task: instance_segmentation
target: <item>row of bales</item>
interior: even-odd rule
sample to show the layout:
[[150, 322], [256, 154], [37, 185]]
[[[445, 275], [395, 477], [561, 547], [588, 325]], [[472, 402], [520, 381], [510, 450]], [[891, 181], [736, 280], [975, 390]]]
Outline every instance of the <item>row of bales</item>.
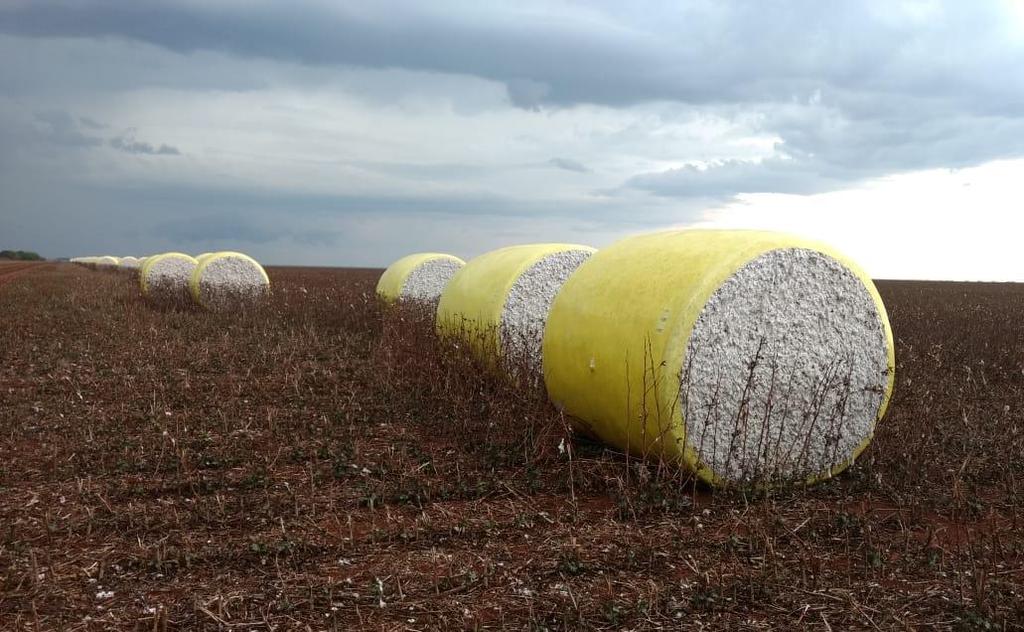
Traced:
[[891, 396], [894, 377], [893, 339], [885, 307], [871, 279], [852, 261], [825, 245], [784, 234], [759, 231], [683, 230], [627, 238], [601, 250], [574, 244], [530, 244], [497, 249], [466, 262], [451, 255], [423, 252], [392, 263], [380, 279], [376, 292], [386, 302], [416, 302], [435, 308], [435, 326], [441, 337], [464, 345], [495, 371], [532, 372], [534, 379], [516, 383], [541, 387], [578, 431], [640, 458], [656, 457], [680, 466], [711, 486], [759, 487], [815, 483], [843, 471], [867, 446]]
[[231, 251], [202, 253], [196, 257], [178, 252], [170, 252], [144, 257], [132, 257], [94, 256], [74, 258], [70, 261], [95, 269], [115, 270], [137, 275], [142, 294], [151, 301], [168, 304], [193, 301], [204, 308], [214, 310], [239, 307], [253, 302], [267, 295], [270, 289], [270, 280], [263, 267], [254, 259], [243, 253]]

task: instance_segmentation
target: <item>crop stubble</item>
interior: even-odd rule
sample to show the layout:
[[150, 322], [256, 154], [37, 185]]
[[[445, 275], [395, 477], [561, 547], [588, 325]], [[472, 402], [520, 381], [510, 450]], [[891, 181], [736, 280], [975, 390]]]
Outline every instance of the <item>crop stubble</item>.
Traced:
[[671, 468], [637, 463], [568, 434], [565, 422], [537, 395], [478, 372], [467, 354], [436, 342], [426, 314], [407, 307], [382, 313], [372, 293], [379, 271], [270, 268], [274, 292], [269, 304], [244, 313], [213, 314], [189, 307], [159, 308], [144, 302], [127, 276], [60, 265], [36, 269], [0, 289], [0, 629], [218, 629], [238, 623], [254, 629], [618, 628], [699, 627], [743, 629], [814, 626], [838, 629], [937, 625], [965, 629], [1018, 625], [1024, 617], [1024, 538], [1018, 525], [1024, 448], [1024, 326], [1024, 288], [1017, 285], [881, 282], [898, 344], [895, 399], [870, 448], [848, 473], [810, 490], [755, 497], [697, 489]]

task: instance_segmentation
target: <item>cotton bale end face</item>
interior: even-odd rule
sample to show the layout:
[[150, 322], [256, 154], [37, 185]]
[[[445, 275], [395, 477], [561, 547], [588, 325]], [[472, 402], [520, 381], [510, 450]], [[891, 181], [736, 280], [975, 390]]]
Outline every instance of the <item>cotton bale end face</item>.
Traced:
[[117, 269], [119, 265], [120, 261], [117, 257], [109, 256], [102, 256], [97, 258], [96, 265], [98, 268], [105, 269]]
[[[440, 299], [437, 314], [437, 328], [442, 335], [463, 337], [481, 358], [502, 360], [511, 371], [522, 367], [539, 373], [542, 362], [541, 345], [551, 304], [559, 290], [572, 273], [596, 251], [592, 247], [573, 244], [531, 244], [504, 248], [490, 252], [473, 259], [451, 278]], [[491, 358], [496, 353], [500, 358]]]
[[400, 301], [410, 301], [427, 304], [432, 307], [436, 305], [448, 282], [465, 264], [463, 260], [452, 255], [441, 253], [416, 253], [397, 260], [385, 270], [377, 284], [376, 293], [385, 303], [394, 303]]
[[194, 258], [186, 254], [174, 252], [152, 256], [147, 259], [140, 272], [140, 283], [143, 295], [152, 300], [162, 302], [183, 302], [189, 299], [189, 282], [197, 263]]
[[825, 246], [783, 234], [754, 231], [679, 231], [624, 239], [593, 256], [565, 285], [552, 306], [543, 346], [545, 382], [551, 400], [571, 416], [582, 429], [619, 448], [638, 455], [654, 454], [683, 465], [708, 483], [721, 486], [758, 486], [816, 482], [843, 471], [866, 448], [890, 398], [894, 376], [893, 340], [885, 308], [871, 280], [854, 263]]
[[251, 257], [237, 252], [220, 252], [209, 255], [196, 265], [189, 279], [189, 288], [195, 301], [207, 309], [216, 310], [227, 310], [250, 304], [267, 295], [270, 290], [270, 280], [263, 267]]

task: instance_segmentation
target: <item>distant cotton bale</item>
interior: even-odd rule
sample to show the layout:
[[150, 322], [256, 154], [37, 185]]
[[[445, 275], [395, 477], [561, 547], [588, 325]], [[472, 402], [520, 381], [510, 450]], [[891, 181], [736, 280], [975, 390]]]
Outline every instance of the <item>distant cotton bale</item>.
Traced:
[[544, 332], [551, 304], [561, 287], [575, 270], [596, 251], [591, 247], [571, 244], [532, 244], [504, 248], [487, 253], [471, 260], [449, 281], [440, 299], [437, 314], [437, 326], [442, 335], [463, 335], [475, 350], [483, 355], [496, 351], [504, 361], [513, 363], [512, 369], [524, 362], [529, 370], [538, 371], [542, 365], [541, 349]]
[[95, 264], [98, 268], [105, 269], [116, 269], [119, 265], [119, 260], [117, 257], [109, 256], [102, 256], [97, 258]]
[[130, 272], [136, 272], [141, 266], [141, 260], [132, 256], [128, 256], [120, 258], [119, 266], [122, 270]]
[[197, 264], [189, 279], [189, 285], [192, 296], [201, 306], [215, 310], [236, 308], [262, 298], [269, 293], [270, 281], [263, 267], [256, 261], [247, 255], [236, 252], [219, 252], [211, 254]]
[[377, 293], [385, 302], [392, 303], [401, 300], [420, 302], [435, 306], [448, 282], [455, 273], [465, 265], [464, 260], [451, 255], [439, 253], [417, 253], [401, 258], [388, 267], [381, 277], [376, 288]]
[[848, 466], [868, 444], [890, 398], [894, 369], [893, 340], [885, 308], [870, 278], [852, 262], [824, 245], [781, 234], [756, 231], [675, 231], [625, 239], [602, 250], [578, 269], [553, 302], [543, 346], [545, 382], [550, 399], [580, 428], [621, 449], [641, 456], [658, 455], [682, 465], [711, 485], [738, 486], [814, 482], [832, 476]]
[[172, 252], [153, 256], [148, 258], [140, 271], [140, 283], [143, 295], [150, 299], [165, 302], [174, 302], [187, 300], [189, 295], [189, 284], [191, 276], [197, 265], [196, 260], [187, 254]]

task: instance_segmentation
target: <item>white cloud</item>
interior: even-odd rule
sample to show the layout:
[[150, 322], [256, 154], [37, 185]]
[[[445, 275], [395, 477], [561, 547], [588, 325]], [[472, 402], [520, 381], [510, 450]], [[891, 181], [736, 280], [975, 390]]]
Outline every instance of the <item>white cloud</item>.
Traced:
[[1020, 235], [1024, 233], [1024, 216], [1020, 211], [1020, 200], [1024, 199], [1024, 160], [994, 162], [964, 170], [933, 170], [878, 179], [856, 188], [807, 196], [767, 194], [744, 195], [737, 201], [707, 212], [702, 221], [687, 225], [702, 228], [754, 228], [788, 232], [828, 242], [858, 261], [875, 278], [908, 278], [962, 280], [1024, 281], [1024, 259], [1021, 255]]
[[[68, 4], [42, 1], [0, 7], [0, 120], [0, 215], [8, 240], [55, 255], [91, 251], [144, 251], [167, 247], [237, 247], [274, 262], [381, 265], [411, 250], [448, 249], [467, 256], [516, 241], [565, 240], [601, 245], [622, 234], [690, 222], [710, 205], [703, 224], [778, 228], [820, 237], [847, 250], [878, 276], [1015, 278], [1011, 236], [1020, 229], [1011, 203], [1021, 198], [1020, 173], [1023, 83], [1012, 81], [1024, 60], [1024, 14], [1012, 2], [975, 7], [949, 1], [797, 3], [766, 12], [758, 3], [558, 4], [361, 4], [319, 1], [297, 6], [241, 0], [211, 8], [206, 3], [162, 1], [146, 9], [104, 0]], [[203, 229], [219, 242], [202, 242]], [[979, 166], [952, 173], [942, 168]]]

